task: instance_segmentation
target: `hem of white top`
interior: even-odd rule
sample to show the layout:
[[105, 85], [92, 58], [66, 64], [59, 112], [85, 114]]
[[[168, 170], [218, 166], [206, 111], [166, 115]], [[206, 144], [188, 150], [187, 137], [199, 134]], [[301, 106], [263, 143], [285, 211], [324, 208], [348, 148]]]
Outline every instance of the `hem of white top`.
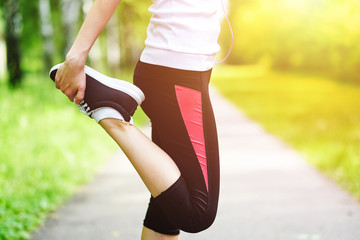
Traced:
[[194, 71], [206, 71], [211, 69], [214, 67], [216, 60], [216, 54], [211, 54], [207, 55], [203, 54], [185, 53], [178, 52], [169, 50], [155, 48], [146, 46], [140, 57], [140, 61], [146, 63], [168, 67], [178, 69]]

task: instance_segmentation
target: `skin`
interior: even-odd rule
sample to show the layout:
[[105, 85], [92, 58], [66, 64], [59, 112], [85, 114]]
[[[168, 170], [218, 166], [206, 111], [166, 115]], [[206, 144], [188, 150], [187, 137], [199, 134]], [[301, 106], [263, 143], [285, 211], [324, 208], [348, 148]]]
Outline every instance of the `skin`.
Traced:
[[[157, 196], [162, 192], [169, 188], [180, 176], [180, 171], [171, 158], [136, 127], [126, 122], [115, 119], [102, 119], [99, 123], [114, 140], [119, 146], [128, 158], [136, 170], [153, 197]], [[178, 240], [180, 235], [174, 236], [166, 235], [158, 233], [150, 229], [143, 227], [141, 240]]]
[[[136, 170], [151, 194], [154, 198], [170, 187], [180, 176], [180, 171], [172, 159], [137, 128], [129, 123], [115, 119], [103, 119], [99, 123], [103, 128], [114, 140], [124, 152]], [[121, 0], [96, 0], [85, 19], [79, 32], [71, 48], [67, 54], [64, 63], [58, 70], [55, 79], [56, 87], [62, 91], [70, 100], [78, 104], [83, 100], [86, 86], [84, 68], [86, 59], [92, 46], [107, 23]], [[179, 235], [174, 236], [161, 234], [143, 226], [141, 240], [179, 240]], [[141, 144], [141, 148], [137, 147]]]
[[76, 95], [75, 103], [78, 104], [83, 100], [86, 86], [84, 68], [85, 62], [91, 48], [111, 17], [121, 0], [96, 0], [92, 6], [82, 25], [82, 26], [72, 46], [66, 56], [64, 64], [59, 68], [55, 78], [56, 87], [59, 89], [68, 97], [70, 101], [74, 101], [75, 93]]

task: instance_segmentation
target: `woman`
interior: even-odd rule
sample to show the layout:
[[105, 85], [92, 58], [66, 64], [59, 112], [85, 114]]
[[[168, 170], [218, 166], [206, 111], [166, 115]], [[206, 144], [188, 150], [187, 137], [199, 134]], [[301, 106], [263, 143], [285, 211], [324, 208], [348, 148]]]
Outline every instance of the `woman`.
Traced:
[[220, 0], [154, 0], [149, 10], [152, 14], [147, 32], [146, 46], [135, 69], [134, 84], [141, 89], [146, 98], [141, 106], [152, 122], [152, 141], [129, 122], [136, 107], [143, 99], [142, 93], [136, 87], [127, 85], [117, 85], [110, 79], [85, 66], [85, 61], [93, 44], [117, 7], [121, 0], [96, 0], [86, 18], [73, 45], [67, 54], [65, 62], [51, 70], [57, 70], [55, 81], [57, 87], [81, 108], [82, 112], [94, 118], [118, 144], [130, 160], [150, 192], [151, 198], [144, 222], [142, 240], [179, 239], [179, 230], [195, 233], [208, 228], [214, 220], [217, 209], [219, 189], [219, 157], [216, 127], [208, 92], [209, 81], [216, 54], [220, 50], [217, 41], [220, 25], [216, 12]]

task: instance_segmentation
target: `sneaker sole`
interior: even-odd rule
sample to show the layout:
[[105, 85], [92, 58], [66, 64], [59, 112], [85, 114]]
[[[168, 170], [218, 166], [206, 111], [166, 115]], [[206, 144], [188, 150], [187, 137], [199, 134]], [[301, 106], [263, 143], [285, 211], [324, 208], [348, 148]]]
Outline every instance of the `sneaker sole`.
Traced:
[[[91, 77], [95, 80], [110, 88], [121, 91], [127, 94], [133, 98], [140, 106], [143, 101], [144, 101], [145, 97], [142, 91], [136, 86], [126, 81], [114, 78], [109, 77], [85, 65], [84, 70], [85, 74]], [[49, 76], [54, 71], [58, 69], [63, 63], [61, 63], [54, 66], [50, 69]]]

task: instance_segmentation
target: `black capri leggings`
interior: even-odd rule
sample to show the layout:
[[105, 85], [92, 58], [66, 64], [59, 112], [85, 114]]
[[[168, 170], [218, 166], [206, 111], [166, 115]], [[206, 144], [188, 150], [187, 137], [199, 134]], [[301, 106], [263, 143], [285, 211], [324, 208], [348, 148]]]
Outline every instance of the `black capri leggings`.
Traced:
[[180, 230], [193, 233], [201, 231], [209, 227], [214, 221], [217, 209], [219, 190], [219, 156], [216, 126], [208, 91], [211, 70], [203, 72], [179, 70], [155, 65], [138, 62], [134, 75], [134, 82], [144, 93], [146, 98], [141, 106], [152, 122], [152, 140], [172, 158], [180, 169], [181, 177], [168, 189], [155, 198], [151, 197], [147, 213], [144, 222], [145, 226], [157, 232], [170, 235], [178, 235]]

